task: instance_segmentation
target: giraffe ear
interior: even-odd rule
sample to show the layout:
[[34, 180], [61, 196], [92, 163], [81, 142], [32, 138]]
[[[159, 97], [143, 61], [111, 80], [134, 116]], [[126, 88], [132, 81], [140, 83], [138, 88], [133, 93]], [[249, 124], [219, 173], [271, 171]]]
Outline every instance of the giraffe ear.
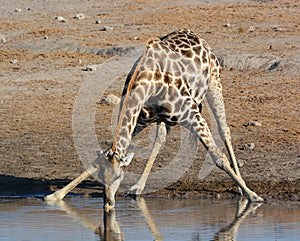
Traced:
[[131, 162], [134, 156], [134, 153], [128, 153], [125, 157], [121, 159], [120, 163], [120, 167], [126, 166], [125, 167], [129, 165]]

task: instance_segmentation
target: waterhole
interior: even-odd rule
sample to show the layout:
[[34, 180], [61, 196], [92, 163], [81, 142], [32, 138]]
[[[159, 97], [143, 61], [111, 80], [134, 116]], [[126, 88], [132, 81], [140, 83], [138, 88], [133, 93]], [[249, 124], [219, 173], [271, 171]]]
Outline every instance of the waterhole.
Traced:
[[186, 199], [142, 198], [134, 200], [130, 198], [118, 198], [116, 209], [108, 215], [104, 215], [102, 208], [103, 203], [101, 198], [68, 197], [63, 201], [50, 203], [36, 198], [6, 198], [0, 200], [0, 240], [28, 240], [32, 241], [37, 240], [134, 240], [176, 240], [180, 241], [189, 240], [291, 240], [299, 240], [300, 234], [300, 205], [294, 202], [286, 203], [271, 202], [267, 204], [250, 204], [244, 200]]

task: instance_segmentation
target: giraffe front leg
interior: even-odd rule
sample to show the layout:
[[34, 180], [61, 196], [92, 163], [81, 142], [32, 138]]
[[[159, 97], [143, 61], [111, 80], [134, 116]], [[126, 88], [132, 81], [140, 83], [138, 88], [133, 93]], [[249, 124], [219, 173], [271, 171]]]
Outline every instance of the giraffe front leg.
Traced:
[[128, 194], [131, 195], [141, 195], [144, 189], [147, 179], [148, 179], [148, 175], [142, 174], [139, 179], [137, 183], [132, 186], [129, 190]]
[[93, 166], [83, 172], [82, 174], [72, 181], [67, 185], [61, 189], [55, 192], [44, 197], [44, 200], [47, 201], [57, 201], [61, 200], [72, 190], [83, 181], [98, 170], [98, 168]]
[[140, 195], [144, 189], [146, 182], [151, 171], [151, 169], [158, 154], [166, 139], [167, 131], [166, 126], [164, 122], [160, 122], [162, 123], [157, 124], [156, 136], [155, 139], [154, 144], [152, 148], [151, 153], [149, 157], [143, 172], [138, 181], [138, 182], [129, 189], [129, 193], [132, 194], [136, 195]]

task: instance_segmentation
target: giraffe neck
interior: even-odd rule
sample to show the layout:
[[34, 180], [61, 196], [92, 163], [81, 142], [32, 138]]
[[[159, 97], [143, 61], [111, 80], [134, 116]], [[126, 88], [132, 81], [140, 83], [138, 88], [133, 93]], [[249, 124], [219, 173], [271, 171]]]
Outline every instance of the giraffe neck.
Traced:
[[131, 124], [127, 125], [125, 124], [130, 122], [131, 121], [124, 118], [122, 126], [121, 126], [116, 134], [117, 136], [114, 140], [111, 150], [114, 156], [118, 161], [126, 156], [126, 153], [130, 143], [131, 139], [131, 129], [133, 129], [133, 127], [131, 127]]
[[144, 53], [133, 67], [132, 71], [130, 73], [127, 78], [124, 91], [123, 92], [123, 98], [121, 102], [121, 110], [119, 114], [118, 122], [116, 131], [111, 150], [116, 159], [120, 159], [125, 157], [128, 147], [130, 143], [137, 119], [139, 114], [139, 110], [142, 108], [142, 104], [143, 96], [139, 95], [139, 99], [134, 93], [138, 92], [138, 88], [132, 89], [136, 81], [141, 65], [144, 60], [146, 52]]

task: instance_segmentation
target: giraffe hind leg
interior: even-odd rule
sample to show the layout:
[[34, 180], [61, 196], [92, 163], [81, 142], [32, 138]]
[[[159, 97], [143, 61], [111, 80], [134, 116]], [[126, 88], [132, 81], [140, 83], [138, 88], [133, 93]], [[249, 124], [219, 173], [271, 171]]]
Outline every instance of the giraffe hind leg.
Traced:
[[[237, 175], [238, 176], [242, 179], [237, 162], [234, 152], [231, 140], [230, 129], [227, 124], [226, 117], [224, 102], [222, 94], [222, 86], [219, 77], [212, 76], [211, 79], [208, 90], [206, 95], [206, 99], [209, 105], [210, 109], [210, 110], [213, 114], [217, 122], [220, 135], [225, 144], [234, 170]], [[242, 190], [239, 188], [240, 193], [242, 194]]]
[[192, 133], [196, 136], [205, 147], [210, 154], [215, 163], [219, 168], [227, 173], [234, 181], [247, 197], [251, 201], [263, 201], [263, 199], [259, 197], [256, 193], [250, 190], [246, 185], [243, 179], [231, 168], [230, 163], [225, 154], [220, 151], [213, 140], [212, 135], [205, 120], [201, 115], [200, 112], [191, 105], [185, 110], [189, 112], [186, 116], [189, 116], [189, 119], [183, 120], [180, 124], [190, 129]]

